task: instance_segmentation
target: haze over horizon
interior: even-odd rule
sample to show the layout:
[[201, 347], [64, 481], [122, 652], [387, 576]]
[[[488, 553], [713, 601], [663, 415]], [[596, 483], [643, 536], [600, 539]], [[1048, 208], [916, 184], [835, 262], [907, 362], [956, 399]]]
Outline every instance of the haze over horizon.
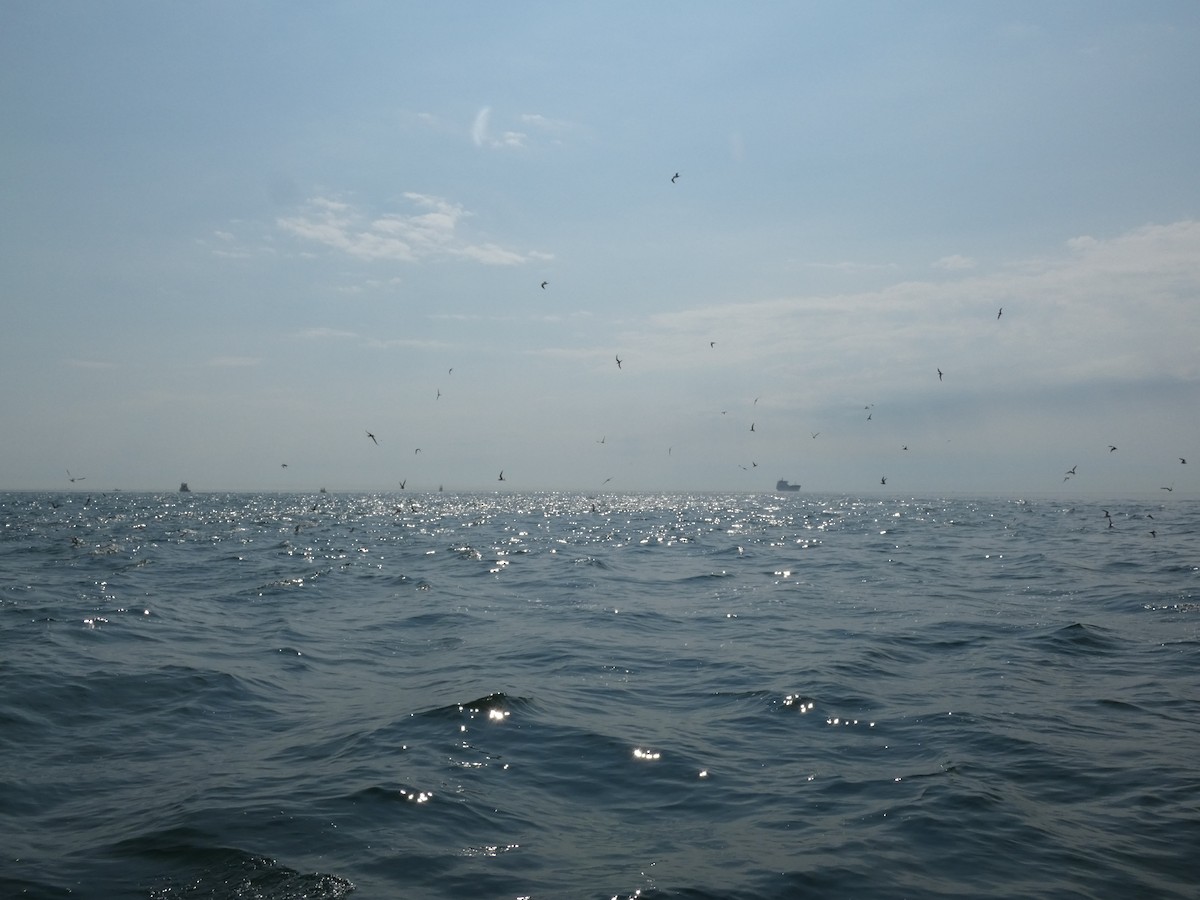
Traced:
[[399, 490], [763, 491], [781, 478], [829, 493], [992, 493], [1195, 496], [1200, 462], [1200, 124], [1191, 94], [1200, 80], [1200, 6], [1192, 2], [817, 4], [496, 5], [157, 4], [116, 2], [0, 5], [0, 108], [4, 115], [0, 259], [0, 489], [174, 490]]

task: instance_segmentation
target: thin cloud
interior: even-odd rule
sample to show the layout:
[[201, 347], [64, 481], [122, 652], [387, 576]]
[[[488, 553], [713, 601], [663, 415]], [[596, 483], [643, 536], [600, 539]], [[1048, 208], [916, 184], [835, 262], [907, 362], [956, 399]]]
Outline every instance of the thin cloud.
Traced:
[[[953, 385], [964, 385], [969, 373], [979, 391], [998, 384], [1050, 390], [1077, 385], [1162, 378], [1183, 381], [1200, 380], [1200, 303], [1200, 221], [1148, 226], [1113, 238], [1076, 237], [1054, 255], [1018, 261], [998, 270], [941, 280], [900, 282], [875, 291], [785, 298], [708, 307], [650, 317], [647, 327], [622, 336], [623, 346], [644, 350], [649, 364], [667, 369], [755, 364], [764, 376], [788, 384], [799, 378], [811, 395], [860, 393], [875, 384], [902, 385], [911, 380], [935, 389], [930, 373], [942, 367]], [[720, 354], [699, 353], [715, 337]]]
[[412, 263], [430, 260], [462, 258], [488, 265], [510, 266], [523, 264], [533, 257], [491, 242], [474, 243], [460, 235], [462, 223], [473, 215], [461, 205], [435, 196], [410, 192], [403, 195], [416, 211], [384, 213], [373, 217], [343, 201], [322, 197], [311, 199], [299, 215], [277, 218], [277, 225], [284, 232], [305, 241], [316, 243], [365, 261], [387, 260]]
[[939, 259], [933, 262], [932, 266], [935, 268], [950, 271], [961, 271], [975, 268], [977, 262], [972, 258], [960, 255], [950, 255]]

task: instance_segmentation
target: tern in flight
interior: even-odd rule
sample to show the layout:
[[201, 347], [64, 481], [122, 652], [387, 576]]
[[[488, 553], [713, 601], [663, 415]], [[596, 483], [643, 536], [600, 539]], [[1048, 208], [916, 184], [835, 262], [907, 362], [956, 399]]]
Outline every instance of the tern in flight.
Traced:
[[547, 287], [548, 283], [548, 281], [544, 280], [541, 284], [540, 286], [543, 290]]
[[881, 477], [881, 485], [886, 485], [887, 481], [887, 480], [886, 476], [882, 476], [884, 477]]
[[1002, 315], [1003, 311], [1003, 308], [1001, 307], [998, 312], [997, 316], [997, 320], [999, 320]]
[[68, 468], [67, 472], [68, 478], [71, 483], [74, 483], [78, 481], [86, 480], [86, 476], [72, 476]]
[[1077, 464], [1067, 471], [1066, 474], [1069, 475], [1074, 475], [1076, 474]]
[[503, 470], [501, 470], [499, 474], [498, 480], [500, 481], [504, 481], [505, 479]]
[[378, 446], [378, 442], [374, 434], [367, 430], [366, 435]]
[[1180, 463], [1183, 464], [1187, 464], [1187, 462], [1186, 458], [1182, 458], [1182, 457], [1178, 459], [1180, 459]]
[[618, 354], [615, 358], [618, 369], [621, 369], [622, 365], [622, 361], [619, 357], [619, 355]]
[[672, 177], [671, 179], [670, 179], [672, 183], [675, 183], [680, 176], [680, 175], [677, 171]]
[[943, 377], [943, 372], [938, 367], [937, 372], [939, 379], [939, 381], [942, 381]]
[[406, 479], [400, 481], [399, 484], [401, 490], [404, 490], [406, 486]]
[[1114, 445], [1108, 445], [1108, 449], [1110, 453], [1116, 451], [1118, 448]]
[[811, 439], [816, 439], [820, 432], [813, 432], [811, 436], [813, 438]]

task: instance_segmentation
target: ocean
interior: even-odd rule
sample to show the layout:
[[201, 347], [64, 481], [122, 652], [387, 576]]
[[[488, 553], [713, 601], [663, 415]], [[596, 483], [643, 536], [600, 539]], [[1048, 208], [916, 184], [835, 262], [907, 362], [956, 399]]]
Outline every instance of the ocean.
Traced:
[[728, 494], [6, 494], [0, 505], [0, 897], [323, 900], [335, 898], [645, 898], [1194, 898], [1200, 877], [1200, 502], [1188, 497], [1093, 501]]

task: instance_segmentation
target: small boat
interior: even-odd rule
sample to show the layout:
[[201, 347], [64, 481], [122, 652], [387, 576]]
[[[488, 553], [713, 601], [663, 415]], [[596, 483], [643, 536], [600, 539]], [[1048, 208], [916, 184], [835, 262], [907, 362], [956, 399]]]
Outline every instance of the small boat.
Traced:
[[182, 482], [179, 488], [179, 492], [191, 492], [187, 482]]
[[801, 490], [801, 485], [798, 484], [794, 485], [790, 484], [787, 480], [782, 479], [777, 482], [775, 489], [780, 492], [793, 492]]

